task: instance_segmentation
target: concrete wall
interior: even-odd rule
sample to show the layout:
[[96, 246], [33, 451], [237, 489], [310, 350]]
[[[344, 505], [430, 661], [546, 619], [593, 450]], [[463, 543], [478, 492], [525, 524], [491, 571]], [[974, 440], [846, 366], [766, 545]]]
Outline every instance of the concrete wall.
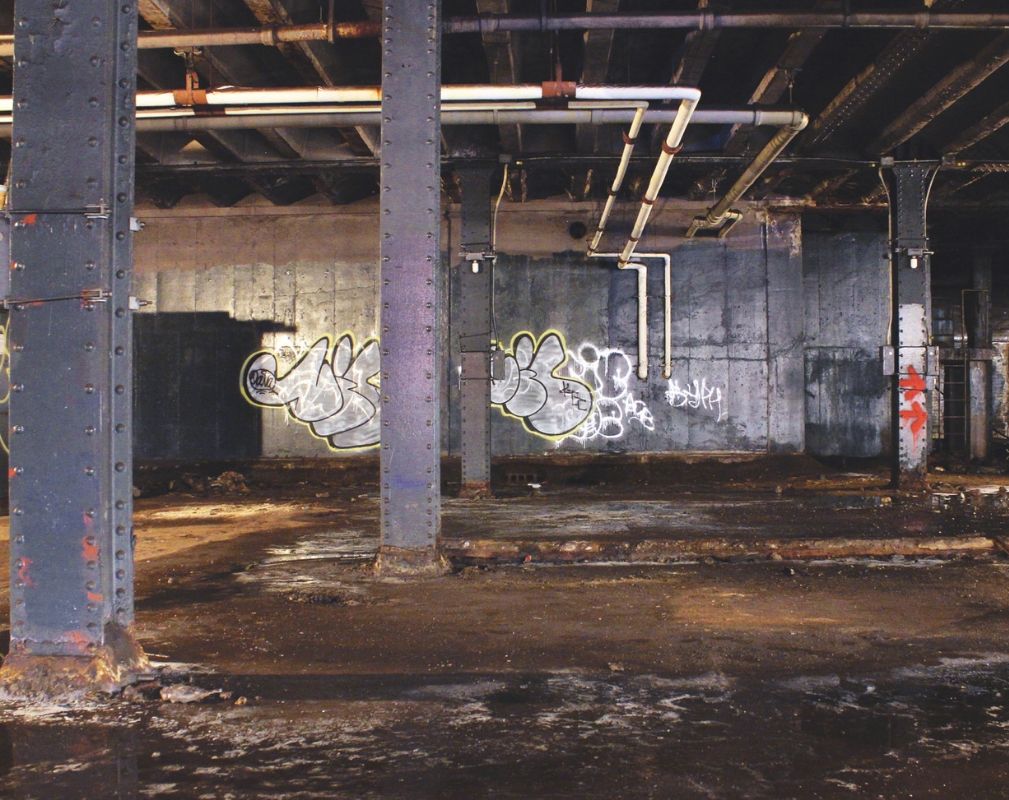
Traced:
[[889, 314], [889, 283], [885, 235], [875, 233], [809, 233], [804, 236], [803, 267], [805, 310], [805, 385], [806, 451], [815, 455], [877, 456], [889, 450], [889, 385], [882, 373], [880, 347], [886, 343]]
[[[524, 330], [536, 339], [551, 329], [563, 336], [568, 361], [557, 369], [557, 377], [592, 390], [594, 418], [564, 439], [538, 435], [528, 421], [494, 412], [495, 453], [504, 455], [563, 450], [638, 451], [689, 450], [793, 451], [863, 455], [879, 453], [886, 426], [885, 385], [879, 373], [878, 349], [885, 326], [883, 240], [876, 235], [816, 236], [804, 243], [798, 216], [751, 211], [727, 239], [682, 240], [682, 228], [697, 209], [668, 204], [656, 211], [647, 249], [672, 253], [672, 373], [662, 377], [663, 279], [660, 261], [649, 268], [650, 375], [645, 382], [637, 379], [636, 284], [634, 273], [617, 271], [611, 263], [586, 262], [568, 232], [570, 222], [593, 223], [599, 210], [594, 204], [530, 203], [504, 206], [499, 224], [499, 261], [496, 279], [496, 334], [506, 347]], [[141, 212], [147, 226], [137, 242], [137, 296], [150, 302], [142, 314], [193, 314], [194, 330], [223, 313], [238, 328], [256, 330], [262, 348], [276, 355], [278, 376], [293, 367], [319, 338], [353, 332], [357, 348], [377, 335], [377, 208], [362, 202], [342, 209], [306, 207]], [[262, 429], [249, 428], [263, 456], [323, 456], [334, 452], [306, 426], [277, 409], [256, 409]], [[458, 453], [456, 309], [458, 272], [446, 269], [446, 411], [443, 418], [446, 449]], [[442, 230], [446, 262], [456, 264], [458, 219], [453, 213]], [[189, 373], [179, 380], [215, 381], [225, 395], [230, 381], [239, 397], [239, 375], [221, 377]], [[225, 401], [214, 396], [192, 410], [192, 424]], [[233, 433], [221, 439], [218, 457], [245, 456], [232, 450]], [[635, 208], [618, 208], [616, 226], [628, 227]], [[138, 374], [151, 373], [144, 361], [154, 355], [138, 351]], [[222, 359], [208, 359], [200, 369], [216, 369]], [[855, 326], [843, 318], [859, 307]], [[138, 394], [151, 391], [150, 382], [138, 384]], [[172, 451], [181, 458], [191, 454], [181, 446]], [[218, 335], [221, 342], [244, 334]], [[163, 431], [149, 441], [164, 442]]]

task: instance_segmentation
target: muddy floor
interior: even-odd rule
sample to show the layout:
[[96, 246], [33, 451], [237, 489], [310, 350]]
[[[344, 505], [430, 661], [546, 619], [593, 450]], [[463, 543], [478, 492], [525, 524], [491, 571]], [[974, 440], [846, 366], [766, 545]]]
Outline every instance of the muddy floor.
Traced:
[[[159, 667], [159, 682], [101, 704], [75, 708], [7, 703], [0, 707], [0, 797], [7, 798], [632, 798], [1003, 798], [1009, 778], [1009, 564], [998, 549], [950, 558], [684, 560], [680, 563], [552, 565], [532, 562], [461, 567], [442, 577], [413, 582], [376, 579], [367, 566], [375, 545], [376, 497], [369, 486], [293, 482], [285, 491], [178, 489], [138, 500], [138, 628], [145, 648]], [[671, 502], [664, 489], [636, 494], [637, 501]], [[766, 485], [738, 489], [778, 497], [774, 475]], [[946, 513], [922, 510], [923, 517], [942, 529]], [[550, 497], [516, 494], [521, 503], [550, 502]], [[863, 486], [833, 489], [861, 494]], [[997, 515], [982, 517], [994, 530]]]

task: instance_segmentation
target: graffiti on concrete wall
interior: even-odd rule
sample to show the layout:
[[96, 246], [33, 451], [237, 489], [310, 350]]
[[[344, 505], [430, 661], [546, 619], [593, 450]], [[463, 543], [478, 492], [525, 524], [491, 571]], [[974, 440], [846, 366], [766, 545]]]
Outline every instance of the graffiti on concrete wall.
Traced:
[[614, 348], [605, 348], [585, 341], [572, 353], [566, 369], [571, 376], [576, 377], [591, 389], [593, 401], [591, 412], [582, 425], [569, 435], [583, 444], [597, 439], [613, 440], [622, 439], [632, 425], [639, 426], [646, 431], [654, 431], [654, 420], [648, 405], [636, 397], [631, 388], [631, 380], [635, 373], [631, 360], [624, 351]]
[[315, 436], [326, 440], [331, 449], [344, 451], [378, 446], [380, 433], [380, 396], [378, 388], [380, 353], [378, 339], [370, 339], [357, 349], [352, 334], [344, 333], [333, 348], [329, 337], [319, 338], [296, 362], [291, 368], [281, 375], [276, 351], [266, 350], [253, 354], [242, 367], [241, 382], [243, 394], [251, 404], [262, 407], [284, 409], [291, 418], [307, 426]]
[[528, 432], [550, 439], [559, 440], [575, 432], [589, 417], [593, 410], [594, 402], [591, 388], [583, 381], [564, 370], [569, 354], [563, 337], [558, 331], [546, 331], [537, 340], [530, 332], [520, 332], [513, 338], [510, 348], [504, 349], [503, 374], [492, 382], [491, 396], [493, 404], [499, 407], [506, 415], [520, 419]]
[[699, 409], [716, 414], [718, 421], [722, 421], [726, 415], [723, 403], [723, 394], [720, 387], [709, 385], [705, 377], [699, 380], [687, 381], [682, 387], [677, 379], [669, 379], [665, 397], [670, 406], [677, 408]]

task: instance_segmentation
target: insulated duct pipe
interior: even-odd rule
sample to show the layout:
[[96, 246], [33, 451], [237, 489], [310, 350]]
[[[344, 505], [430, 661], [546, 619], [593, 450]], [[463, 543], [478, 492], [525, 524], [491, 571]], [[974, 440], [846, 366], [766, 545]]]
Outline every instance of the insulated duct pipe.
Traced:
[[[381, 104], [382, 90], [380, 86], [354, 87], [311, 86], [307, 87], [253, 88], [227, 86], [213, 89], [138, 91], [135, 100], [137, 109], [190, 107], [213, 114], [217, 107], [236, 108], [252, 106], [294, 106], [299, 108], [327, 104]], [[540, 84], [500, 85], [496, 84], [474, 84], [444, 85], [441, 90], [441, 102], [446, 103], [483, 103], [532, 102], [551, 99], [561, 101], [631, 101], [635, 103], [651, 101], [674, 101], [699, 98], [698, 90], [677, 86], [617, 85], [579, 85], [572, 82], [548, 82]], [[13, 107], [12, 96], [2, 96], [0, 100], [0, 112], [10, 112]]]
[[[279, 107], [196, 110], [191, 108], [143, 109], [137, 112], [137, 131], [143, 133], [175, 131], [232, 130], [279, 127], [290, 128], [320, 128], [350, 125], [375, 125], [381, 122], [381, 106], [370, 105], [355, 107]], [[443, 106], [442, 123], [450, 125], [491, 125], [509, 123], [534, 124], [628, 124], [634, 119], [635, 109], [618, 110], [611, 107], [568, 109], [538, 109], [532, 104], [467, 104], [463, 106]], [[766, 111], [750, 109], [726, 109], [722, 110], [696, 110], [691, 118], [691, 124], [763, 126], [778, 127], [794, 124], [805, 116], [799, 111]], [[672, 110], [648, 110], [643, 121], [649, 124], [671, 124], [678, 113]], [[12, 117], [9, 113], [0, 115], [0, 138], [10, 138]]]
[[624, 146], [614, 180], [611, 185], [605, 205], [600, 217], [595, 234], [586, 254], [591, 257], [598, 247], [604, 233], [609, 216], [624, 179], [640, 130], [644, 117], [646, 108], [640, 108], [635, 111], [628, 133], [624, 135]]
[[661, 151], [649, 184], [645, 192], [637, 218], [619, 259], [619, 263], [629, 263], [635, 249], [650, 215], [655, 201], [668, 172], [672, 159], [679, 150], [684, 133], [701, 94], [696, 91], [696, 98], [682, 100], [676, 115], [667, 135], [661, 146]]
[[[576, 13], [533, 16], [488, 15], [450, 18], [443, 21], [443, 34], [506, 32], [541, 32], [565, 30], [671, 29], [708, 30], [721, 28], [792, 29], [868, 28], [877, 29], [983, 29], [996, 30], [1009, 28], [1009, 12], [856, 12], [852, 13], [786, 12], [758, 12], [744, 13], [691, 12], [681, 13]], [[139, 31], [137, 44], [139, 49], [174, 49], [192, 47], [251, 45], [275, 46], [292, 42], [377, 38], [381, 37], [381, 22], [365, 20], [324, 23], [217, 29], [172, 29]], [[0, 35], [0, 58], [14, 55], [13, 35]]]
[[716, 204], [710, 208], [704, 216], [695, 218], [686, 232], [687, 238], [692, 238], [699, 230], [720, 228], [718, 236], [723, 238], [741, 217], [741, 213], [731, 208], [784, 150], [797, 134], [803, 130], [808, 123], [808, 117], [803, 114], [801, 119], [778, 130]]

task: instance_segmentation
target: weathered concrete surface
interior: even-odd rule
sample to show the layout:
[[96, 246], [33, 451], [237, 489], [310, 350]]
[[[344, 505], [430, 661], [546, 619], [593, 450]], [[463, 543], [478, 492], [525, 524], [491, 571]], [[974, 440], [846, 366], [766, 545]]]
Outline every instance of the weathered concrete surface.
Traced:
[[[474, 797], [683, 798], [1003, 797], [1007, 779], [1009, 662], [1004, 636], [1007, 568], [1004, 561], [700, 564], [659, 567], [579, 567], [476, 569], [419, 582], [377, 581], [355, 559], [344, 527], [358, 524], [355, 512], [316, 517], [314, 528], [272, 531], [277, 513], [218, 524], [214, 515], [155, 527], [151, 500], [141, 525], [138, 612], [145, 648], [167, 663], [162, 680], [225, 690], [206, 703], [186, 704], [159, 701], [157, 683], [103, 707], [0, 705], [0, 798], [88, 797], [147, 798], [470, 798]], [[352, 508], [349, 493], [322, 499], [303, 489], [286, 497], [287, 513], [309, 517], [318, 499]], [[193, 533], [188, 549], [175, 549], [181, 524]]]
[[830, 456], [873, 457], [889, 451], [889, 384], [883, 374], [880, 347], [887, 342], [890, 290], [886, 258], [886, 236], [880, 233], [850, 233], [840, 234], [806, 233], [803, 242], [803, 271], [804, 275], [806, 399], [805, 403], [806, 451], [813, 455]]

